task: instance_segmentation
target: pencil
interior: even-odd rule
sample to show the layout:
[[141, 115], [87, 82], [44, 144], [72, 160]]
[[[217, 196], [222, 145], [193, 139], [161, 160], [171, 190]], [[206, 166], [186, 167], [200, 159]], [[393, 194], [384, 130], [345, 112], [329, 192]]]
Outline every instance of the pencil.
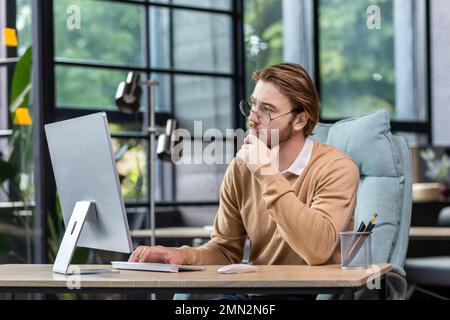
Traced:
[[[356, 254], [356, 253], [362, 245], [367, 237], [364, 235], [357, 235], [351, 245], [351, 249], [349, 251], [345, 260], [344, 261], [344, 266], [349, 264]], [[359, 231], [361, 227], [361, 225], [357, 232], [371, 232], [375, 226], [375, 222], [378, 217], [378, 213], [375, 213], [371, 218], [369, 223], [363, 231]]]

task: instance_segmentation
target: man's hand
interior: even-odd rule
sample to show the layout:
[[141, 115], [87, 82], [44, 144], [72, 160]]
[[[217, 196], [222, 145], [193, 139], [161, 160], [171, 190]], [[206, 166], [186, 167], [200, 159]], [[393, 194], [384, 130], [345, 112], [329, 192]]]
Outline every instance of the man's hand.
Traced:
[[265, 143], [256, 136], [251, 134], [244, 139], [244, 144], [241, 148], [236, 157], [238, 164], [245, 164], [252, 173], [254, 173], [261, 168], [263, 168], [261, 174], [266, 175], [272, 175], [278, 172], [277, 159], [278, 161], [278, 146], [272, 150], [267, 147]]
[[173, 264], [182, 265], [182, 258], [180, 253], [176, 250], [172, 248], [168, 248], [160, 246], [152, 247], [144, 246], [140, 246], [132, 253], [129, 259], [129, 262], [147, 262], [158, 263]]

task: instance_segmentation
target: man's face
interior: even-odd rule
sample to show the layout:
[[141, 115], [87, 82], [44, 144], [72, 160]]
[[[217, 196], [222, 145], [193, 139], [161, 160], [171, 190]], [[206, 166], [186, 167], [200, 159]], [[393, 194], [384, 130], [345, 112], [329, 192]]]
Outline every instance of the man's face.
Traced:
[[[251, 97], [251, 100], [253, 108], [258, 110], [258, 112], [252, 112], [249, 118], [251, 132], [264, 141], [269, 148], [276, 145], [277, 141], [272, 141], [271, 137], [277, 137], [276, 132], [278, 132], [279, 142], [280, 144], [288, 140], [292, 137], [294, 129], [294, 120], [298, 117], [298, 113], [287, 114], [295, 108], [291, 102], [286, 96], [282, 94], [276, 86], [270, 82], [258, 81]], [[263, 112], [268, 112], [273, 120], [268, 124], [263, 122], [258, 115]]]

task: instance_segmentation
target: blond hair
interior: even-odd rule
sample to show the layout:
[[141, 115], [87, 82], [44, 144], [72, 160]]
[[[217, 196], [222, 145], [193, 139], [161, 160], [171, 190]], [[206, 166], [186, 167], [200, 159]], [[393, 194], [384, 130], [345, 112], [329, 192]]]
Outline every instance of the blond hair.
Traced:
[[319, 96], [316, 88], [312, 80], [304, 68], [297, 64], [287, 63], [282, 63], [254, 72], [252, 78], [255, 82], [262, 81], [272, 82], [294, 105], [297, 110], [306, 112], [308, 116], [308, 122], [304, 129], [304, 134], [306, 137], [312, 135], [314, 128], [319, 121], [320, 113], [320, 107]]

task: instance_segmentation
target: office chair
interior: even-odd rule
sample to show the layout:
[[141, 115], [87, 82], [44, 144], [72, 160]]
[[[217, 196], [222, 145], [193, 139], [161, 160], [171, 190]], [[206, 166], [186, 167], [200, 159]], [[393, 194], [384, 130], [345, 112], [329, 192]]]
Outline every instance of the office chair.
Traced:
[[[410, 148], [405, 138], [400, 136], [392, 135], [390, 131], [390, 120], [388, 112], [384, 110], [351, 119], [343, 120], [332, 125], [319, 123], [316, 127], [313, 139], [332, 145], [343, 151], [353, 158], [360, 170], [360, 183], [357, 196], [357, 204], [355, 210], [355, 229], [362, 221], [367, 222], [372, 214], [379, 213], [376, 227], [372, 235], [372, 260], [373, 264], [384, 263], [390, 263], [393, 267], [393, 272], [387, 275], [388, 299], [405, 299], [407, 291], [406, 274], [404, 268], [409, 238], [412, 204], [412, 164]], [[374, 291], [364, 290], [358, 293], [360, 299], [378, 299]], [[329, 295], [320, 295], [317, 299], [325, 299], [336, 298]]]

